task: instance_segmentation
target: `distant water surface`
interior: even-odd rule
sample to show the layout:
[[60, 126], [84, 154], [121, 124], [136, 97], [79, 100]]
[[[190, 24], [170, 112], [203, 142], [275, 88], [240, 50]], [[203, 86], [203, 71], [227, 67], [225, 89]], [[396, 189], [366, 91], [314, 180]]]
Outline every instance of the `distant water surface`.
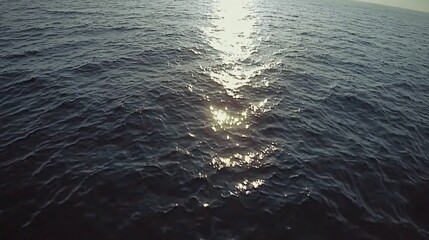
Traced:
[[429, 239], [429, 14], [351, 1], [319, 0], [198, 0], [52, 1], [2, 0], [0, 7], [0, 239], [358, 239]]

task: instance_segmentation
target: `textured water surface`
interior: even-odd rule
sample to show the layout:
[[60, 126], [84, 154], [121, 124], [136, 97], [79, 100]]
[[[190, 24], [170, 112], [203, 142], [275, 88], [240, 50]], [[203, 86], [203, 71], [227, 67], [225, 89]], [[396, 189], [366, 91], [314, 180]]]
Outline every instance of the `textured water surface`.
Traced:
[[429, 14], [350, 1], [318, 0], [200, 0], [52, 1], [2, 0], [0, 7], [0, 239], [15, 239], [429, 239]]

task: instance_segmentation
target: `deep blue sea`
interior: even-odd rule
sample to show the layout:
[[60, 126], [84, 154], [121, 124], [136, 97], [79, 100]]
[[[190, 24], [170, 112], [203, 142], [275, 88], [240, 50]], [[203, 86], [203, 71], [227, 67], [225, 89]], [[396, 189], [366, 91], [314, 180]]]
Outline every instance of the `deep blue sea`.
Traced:
[[0, 0], [0, 240], [119, 240], [182, 240], [368, 239], [405, 240], [429, 239], [429, 14], [348, 0], [76, 0]]

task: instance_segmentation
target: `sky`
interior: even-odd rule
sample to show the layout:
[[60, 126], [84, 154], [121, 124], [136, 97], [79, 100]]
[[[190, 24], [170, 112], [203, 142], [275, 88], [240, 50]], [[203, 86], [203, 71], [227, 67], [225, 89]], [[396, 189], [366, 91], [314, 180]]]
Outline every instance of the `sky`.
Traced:
[[416, 10], [421, 11], [429, 12], [429, 0], [360, 0], [362, 1], [369, 2], [386, 5]]

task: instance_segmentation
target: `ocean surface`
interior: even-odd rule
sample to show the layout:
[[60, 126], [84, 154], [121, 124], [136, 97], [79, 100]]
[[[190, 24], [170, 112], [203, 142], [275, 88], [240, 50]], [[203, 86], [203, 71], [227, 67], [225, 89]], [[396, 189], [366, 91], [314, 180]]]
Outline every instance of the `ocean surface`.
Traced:
[[99, 239], [188, 239], [236, 240], [289, 239], [429, 239], [429, 14], [353, 1], [337, 0], [92, 0], [59, 1], [0, 0], [0, 240]]

